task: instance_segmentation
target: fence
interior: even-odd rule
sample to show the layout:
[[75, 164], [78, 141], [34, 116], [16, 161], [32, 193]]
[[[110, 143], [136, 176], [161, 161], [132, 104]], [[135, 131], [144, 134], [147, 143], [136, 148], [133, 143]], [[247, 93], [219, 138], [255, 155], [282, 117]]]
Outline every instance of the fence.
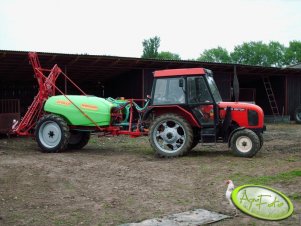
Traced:
[[0, 100], [0, 133], [7, 133], [11, 130], [13, 122], [14, 119], [20, 121], [20, 103], [19, 99], [4, 99]]

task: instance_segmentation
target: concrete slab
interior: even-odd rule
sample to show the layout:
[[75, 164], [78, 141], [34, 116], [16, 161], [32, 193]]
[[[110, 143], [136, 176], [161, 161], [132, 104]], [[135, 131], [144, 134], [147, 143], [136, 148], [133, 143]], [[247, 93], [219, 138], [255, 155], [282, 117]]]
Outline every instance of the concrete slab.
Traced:
[[202, 209], [196, 209], [196, 210], [180, 213], [174, 214], [160, 218], [149, 219], [138, 223], [130, 223], [119, 225], [120, 226], [173, 226], [194, 226], [211, 223], [227, 218], [231, 217], [223, 214], [221, 214]]

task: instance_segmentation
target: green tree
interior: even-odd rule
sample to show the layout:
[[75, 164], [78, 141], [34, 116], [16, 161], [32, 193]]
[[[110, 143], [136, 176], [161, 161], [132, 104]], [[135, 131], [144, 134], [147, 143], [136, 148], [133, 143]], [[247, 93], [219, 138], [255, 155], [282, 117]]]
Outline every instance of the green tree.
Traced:
[[143, 48], [143, 53], [142, 58], [157, 58], [158, 54], [158, 49], [160, 46], [160, 38], [157, 36], [155, 36], [155, 37], [147, 39], [146, 39], [142, 42]]
[[284, 57], [284, 61], [286, 65], [293, 65], [301, 62], [301, 41], [292, 41], [289, 43], [289, 47], [286, 50]]
[[158, 54], [157, 58], [159, 59], [172, 60], [181, 60], [180, 56], [177, 54], [166, 51], [162, 51]]
[[269, 42], [267, 51], [266, 56], [267, 54], [267, 65], [269, 66], [282, 67], [285, 63], [285, 59], [286, 47], [278, 42], [274, 41], [270, 41], [272, 42]]
[[260, 41], [258, 42], [251, 41], [253, 42], [244, 43], [241, 45], [235, 46], [234, 50], [230, 55], [232, 59], [233, 62], [241, 64], [257, 65], [264, 66], [271, 66], [269, 65], [268, 54], [269, 50], [268, 45]]
[[217, 48], [207, 49], [209, 50], [204, 50], [203, 52], [197, 60], [200, 61], [214, 62], [221, 63], [229, 63], [231, 62], [231, 58], [227, 50], [224, 48], [218, 46]]

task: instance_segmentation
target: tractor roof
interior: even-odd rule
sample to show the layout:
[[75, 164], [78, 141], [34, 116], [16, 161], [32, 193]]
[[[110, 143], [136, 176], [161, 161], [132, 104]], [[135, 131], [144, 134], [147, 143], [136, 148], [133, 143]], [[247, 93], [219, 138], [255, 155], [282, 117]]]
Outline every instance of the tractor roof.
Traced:
[[154, 77], [159, 77], [176, 76], [181, 76], [198, 75], [202, 75], [206, 74], [206, 69], [202, 68], [185, 68], [183, 69], [175, 69], [159, 70], [154, 72]]

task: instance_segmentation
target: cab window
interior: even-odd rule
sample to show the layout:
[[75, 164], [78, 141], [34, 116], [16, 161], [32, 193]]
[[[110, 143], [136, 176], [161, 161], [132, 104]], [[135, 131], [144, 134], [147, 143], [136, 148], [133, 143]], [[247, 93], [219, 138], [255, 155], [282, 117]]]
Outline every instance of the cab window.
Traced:
[[212, 103], [213, 101], [207, 86], [203, 77], [188, 77], [187, 81], [188, 85], [188, 102], [189, 104], [208, 103]]
[[[154, 94], [153, 105], [170, 104], [184, 104], [185, 102], [185, 94], [183, 88], [179, 86], [179, 80], [182, 78], [178, 77], [180, 78], [173, 78], [157, 79], [156, 81]], [[185, 88], [185, 83], [184, 86]]]

